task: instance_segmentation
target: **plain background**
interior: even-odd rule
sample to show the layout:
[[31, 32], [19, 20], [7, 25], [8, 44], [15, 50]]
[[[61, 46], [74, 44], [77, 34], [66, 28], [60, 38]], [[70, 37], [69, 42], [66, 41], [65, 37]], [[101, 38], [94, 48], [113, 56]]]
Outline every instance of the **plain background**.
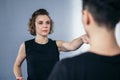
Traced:
[[[81, 1], [79, 0], [0, 0], [0, 80], [15, 80], [15, 78], [13, 72], [13, 67], [18, 51], [20, 44], [26, 40], [34, 38], [35, 37], [31, 36], [27, 30], [28, 29], [27, 27], [28, 21], [34, 11], [40, 8], [44, 8], [48, 10], [49, 13], [55, 24], [54, 29], [54, 33], [48, 36], [54, 40], [61, 40], [70, 41], [75, 38], [80, 36], [85, 33], [84, 30], [81, 20]], [[89, 45], [85, 45], [85, 43], [81, 48], [76, 51], [68, 52], [61, 52], [60, 56], [60, 60], [61, 59], [74, 56], [80, 54], [80, 53], [88, 50], [89, 49]], [[26, 79], [27, 74], [26, 67], [26, 62], [24, 61], [22, 68], [23, 75]], [[120, 25], [118, 25], [116, 33], [117, 40], [120, 45], [120, 37], [119, 39], [120, 31]]]

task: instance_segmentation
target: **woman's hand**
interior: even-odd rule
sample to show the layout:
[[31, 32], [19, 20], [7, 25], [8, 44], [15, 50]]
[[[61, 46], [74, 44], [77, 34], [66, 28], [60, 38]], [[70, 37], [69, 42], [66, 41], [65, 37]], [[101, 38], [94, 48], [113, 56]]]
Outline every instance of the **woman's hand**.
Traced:
[[81, 36], [81, 38], [83, 42], [84, 43], [89, 44], [90, 42], [89, 38], [87, 34], [85, 34]]

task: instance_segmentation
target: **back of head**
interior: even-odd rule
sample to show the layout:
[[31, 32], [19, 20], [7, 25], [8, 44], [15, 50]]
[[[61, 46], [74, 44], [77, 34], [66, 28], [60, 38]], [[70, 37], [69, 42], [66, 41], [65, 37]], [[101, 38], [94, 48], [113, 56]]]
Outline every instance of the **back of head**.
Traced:
[[96, 22], [100, 25], [106, 25], [106, 27], [110, 29], [114, 29], [116, 24], [120, 21], [120, 0], [83, 0], [83, 10], [87, 9], [91, 14]]

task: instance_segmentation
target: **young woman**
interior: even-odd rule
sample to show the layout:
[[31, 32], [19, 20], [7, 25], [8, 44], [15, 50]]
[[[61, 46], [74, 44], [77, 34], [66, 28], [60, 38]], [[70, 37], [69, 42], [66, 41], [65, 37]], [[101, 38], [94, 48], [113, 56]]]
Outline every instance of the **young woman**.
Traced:
[[18, 55], [15, 62], [14, 67], [14, 72], [16, 79], [17, 80], [23, 80], [21, 69], [21, 65], [24, 60], [26, 59], [27, 63], [27, 68], [28, 76], [27, 80], [47, 80], [48, 77], [53, 67], [58, 60], [59, 62], [59, 51], [72, 51], [77, 49], [83, 44], [83, 40], [85, 42], [88, 36], [84, 35], [83, 36], [73, 40], [74, 41], [69, 42], [65, 42], [60, 40], [53, 40], [49, 38], [48, 39], [48, 34], [51, 34], [53, 30], [53, 22], [50, 16], [49, 15], [48, 11], [44, 9], [40, 9], [36, 11], [32, 14], [31, 20], [30, 18], [29, 23], [29, 28], [30, 34], [35, 36], [35, 38], [30, 40], [28, 40], [22, 43], [19, 50]]

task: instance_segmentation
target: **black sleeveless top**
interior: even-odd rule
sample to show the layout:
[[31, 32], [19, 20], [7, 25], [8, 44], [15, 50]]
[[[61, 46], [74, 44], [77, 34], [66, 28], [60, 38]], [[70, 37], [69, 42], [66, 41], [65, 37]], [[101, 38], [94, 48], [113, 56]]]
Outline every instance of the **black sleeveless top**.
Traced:
[[26, 54], [27, 68], [28, 76], [27, 80], [47, 80], [48, 77], [51, 72], [53, 67], [58, 60], [59, 62], [59, 53], [58, 48], [56, 44], [56, 41], [54, 41], [50, 39], [49, 39], [48, 43], [44, 44], [39, 44], [35, 42], [35, 39], [30, 39], [32, 40], [25, 41]]

